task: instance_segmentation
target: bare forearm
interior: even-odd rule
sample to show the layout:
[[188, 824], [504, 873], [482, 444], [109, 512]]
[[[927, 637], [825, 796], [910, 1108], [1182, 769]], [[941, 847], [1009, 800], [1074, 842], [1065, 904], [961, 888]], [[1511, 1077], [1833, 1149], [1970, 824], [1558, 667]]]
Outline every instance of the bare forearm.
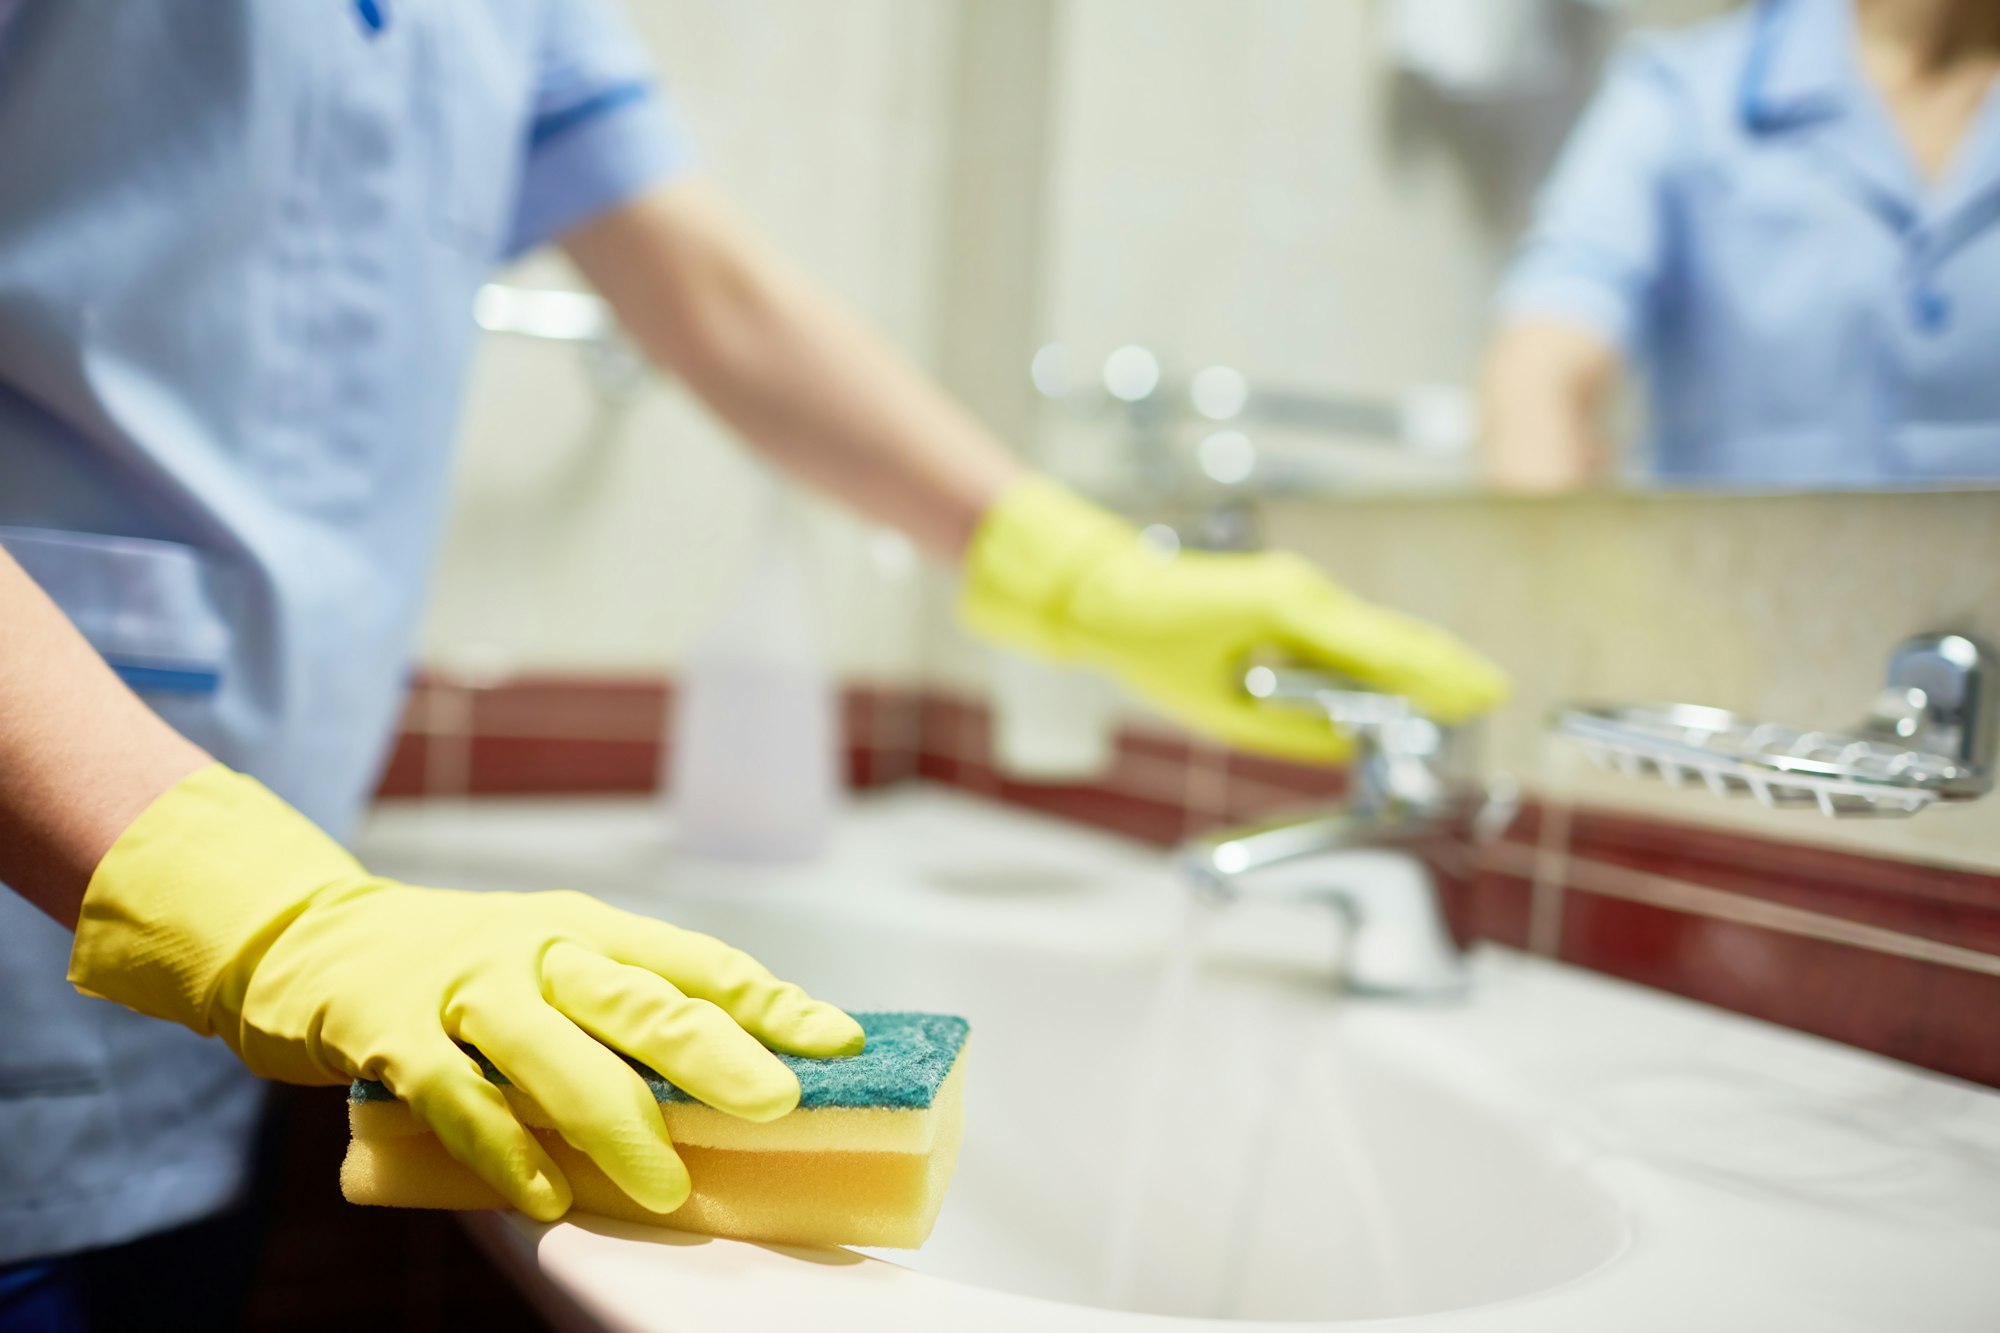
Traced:
[[159, 795], [209, 761], [207, 755], [170, 728], [130, 692], [33, 581], [0, 550], [0, 879], [66, 926], [74, 926], [82, 896], [94, 869], [121, 832]]
[[766, 457], [800, 478], [911, 536], [928, 554], [956, 561], [988, 505], [1021, 471], [1005, 448], [872, 331], [754, 238], [716, 193], [705, 185], [680, 183], [581, 227], [564, 242], [569, 253], [651, 357], [680, 377]]
[[1529, 321], [1509, 326], [1497, 335], [1487, 362], [1482, 397], [1482, 448], [1487, 483], [1498, 489], [1520, 493], [1554, 493], [1602, 482], [1611, 465], [1604, 424], [1607, 405], [1618, 374], [1617, 353], [1591, 334], [1555, 322]]

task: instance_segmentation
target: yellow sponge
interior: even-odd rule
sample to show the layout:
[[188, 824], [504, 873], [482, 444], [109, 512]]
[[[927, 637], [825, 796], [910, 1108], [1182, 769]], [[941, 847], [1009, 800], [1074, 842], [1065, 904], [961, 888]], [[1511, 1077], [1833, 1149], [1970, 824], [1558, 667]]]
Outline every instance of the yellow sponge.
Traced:
[[[801, 1080], [801, 1106], [778, 1120], [756, 1125], [702, 1105], [652, 1071], [634, 1064], [656, 1095], [668, 1131], [690, 1172], [693, 1194], [670, 1215], [647, 1211], [624, 1194], [589, 1159], [563, 1141], [546, 1112], [481, 1060], [571, 1183], [578, 1210], [700, 1233], [771, 1242], [916, 1248], [928, 1237], [953, 1170], [963, 1128], [963, 1056], [969, 1029], [962, 1018], [929, 1014], [855, 1014], [867, 1038], [862, 1055], [824, 1062], [780, 1055]], [[361, 1081], [350, 1092], [351, 1141], [342, 1169], [342, 1193], [355, 1204], [480, 1210], [506, 1206], [495, 1192], [448, 1152], [383, 1085]]]

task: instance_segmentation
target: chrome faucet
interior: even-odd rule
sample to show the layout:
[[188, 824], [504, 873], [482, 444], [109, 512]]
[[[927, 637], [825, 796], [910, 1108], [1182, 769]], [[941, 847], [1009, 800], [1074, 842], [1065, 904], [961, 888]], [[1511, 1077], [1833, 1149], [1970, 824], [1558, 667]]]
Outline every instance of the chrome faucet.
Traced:
[[[1313, 709], [1355, 737], [1358, 758], [1353, 796], [1341, 809], [1273, 820], [1214, 833], [1192, 841], [1180, 853], [1179, 862], [1195, 891], [1215, 901], [1300, 900], [1323, 902], [1339, 913], [1345, 924], [1339, 979], [1355, 992], [1415, 997], [1442, 997], [1462, 993], [1467, 981], [1460, 951], [1445, 922], [1434, 877], [1406, 843], [1418, 836], [1439, 831], [1459, 806], [1446, 766], [1453, 738], [1401, 697], [1374, 693], [1318, 672], [1254, 666], [1245, 672], [1245, 692], [1274, 706]], [[1509, 779], [1489, 783], [1486, 801], [1473, 819], [1473, 835], [1485, 841], [1504, 831], [1518, 807], [1518, 792]]]

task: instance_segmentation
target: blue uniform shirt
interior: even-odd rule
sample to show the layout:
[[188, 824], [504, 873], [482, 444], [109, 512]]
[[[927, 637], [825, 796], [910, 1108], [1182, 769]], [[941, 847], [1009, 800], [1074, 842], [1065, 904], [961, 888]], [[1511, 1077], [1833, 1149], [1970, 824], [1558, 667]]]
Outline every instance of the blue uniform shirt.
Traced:
[[[394, 722], [440, 521], [478, 286], [497, 262], [629, 197], [681, 168], [688, 152], [632, 38], [598, 0], [0, 0], [0, 538], [156, 709], [225, 762], [255, 774], [337, 834], [349, 827], [373, 781]], [[112, 1243], [212, 1211], [237, 1191], [256, 1088], [221, 1045], [74, 993], [64, 979], [69, 937], [9, 892], [0, 898], [0, 1261]]]
[[1944, 180], [1926, 183], [1860, 69], [1848, 0], [1770, 0], [1680, 34], [1639, 40], [1622, 58], [1567, 146], [1499, 298], [1502, 317], [1555, 317], [1594, 331], [1628, 354], [1647, 378], [1653, 475], [1677, 483], [1850, 487], [2000, 476], [2000, 88], [1989, 97]]

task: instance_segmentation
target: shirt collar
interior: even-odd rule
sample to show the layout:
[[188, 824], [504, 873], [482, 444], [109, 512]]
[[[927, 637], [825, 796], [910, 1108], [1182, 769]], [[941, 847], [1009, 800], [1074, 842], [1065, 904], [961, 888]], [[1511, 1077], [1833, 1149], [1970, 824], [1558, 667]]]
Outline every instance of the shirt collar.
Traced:
[[1870, 102], [1858, 63], [1850, 0], [1760, 0], [1744, 72], [1741, 103], [1744, 126], [1751, 135], [1769, 137], [1799, 135], [1869, 207], [1900, 233], [1912, 228], [1925, 213], [1924, 188], [1886, 115]]
[[1990, 94], [1961, 151], [1965, 156], [1941, 196], [1925, 187], [1886, 114], [1868, 93], [1858, 61], [1851, 0], [1760, 0], [1744, 70], [1740, 104], [1744, 127], [1752, 135], [1781, 135], [1802, 130], [1867, 204], [1901, 231], [1931, 219], [1945, 249], [2000, 221], [2000, 88]]
[[1741, 110], [1745, 126], [1753, 131], [1770, 132], [1842, 114], [1847, 109], [1860, 76], [1855, 64], [1851, 11], [1847, 0], [1760, 0], [1741, 90]]

